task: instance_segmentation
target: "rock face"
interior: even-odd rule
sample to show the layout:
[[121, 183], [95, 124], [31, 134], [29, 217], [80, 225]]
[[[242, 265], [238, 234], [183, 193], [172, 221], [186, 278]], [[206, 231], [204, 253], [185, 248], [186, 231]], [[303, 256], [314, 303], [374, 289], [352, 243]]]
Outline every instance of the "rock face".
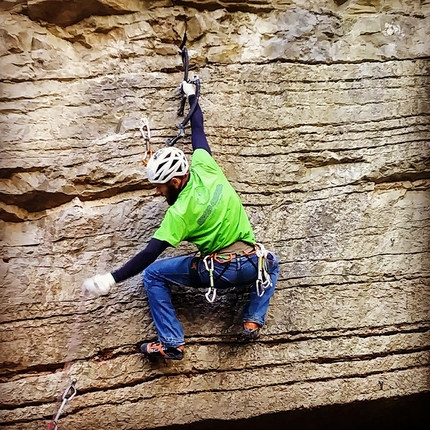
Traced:
[[[428, 392], [429, 358], [429, 105], [430, 1], [386, 0], [193, 1], [31, 0], [0, 2], [1, 36], [1, 242], [1, 420], [3, 429], [42, 429], [59, 407], [58, 399], [72, 378], [76, 378], [78, 394], [61, 415], [61, 429], [144, 429], [211, 419], [233, 419], [295, 409]], [[212, 306], [205, 302], [203, 293], [175, 288], [172, 295], [187, 336], [186, 360], [155, 365], [142, 359], [135, 345], [156, 336], [139, 276], [118, 285], [108, 297], [81, 301], [80, 295], [82, 279], [117, 268], [146, 245], [167, 208], [147, 182], [141, 161], [146, 148], [140, 132], [143, 117], [151, 123], [153, 148], [164, 146], [165, 139], [176, 135], [178, 99], [175, 89], [183, 78], [178, 47], [186, 30], [192, 69], [202, 80], [201, 104], [213, 153], [244, 201], [258, 240], [279, 254], [282, 272], [260, 343], [240, 346], [235, 340], [240, 328], [240, 310], [248, 292], [227, 290]], [[195, 249], [185, 244], [167, 255], [188, 253]], [[189, 153], [189, 132], [179, 146]]]

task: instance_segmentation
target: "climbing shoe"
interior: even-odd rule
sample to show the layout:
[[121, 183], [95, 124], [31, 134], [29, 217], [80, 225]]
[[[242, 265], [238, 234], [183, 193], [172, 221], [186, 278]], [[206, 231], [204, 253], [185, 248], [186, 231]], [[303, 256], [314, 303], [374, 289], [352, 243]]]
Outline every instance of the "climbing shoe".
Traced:
[[255, 340], [259, 338], [260, 334], [260, 326], [257, 324], [253, 322], [245, 322], [243, 327], [242, 336], [241, 334], [242, 339], [247, 340]]
[[153, 343], [144, 343], [140, 348], [141, 352], [149, 358], [157, 358], [178, 360], [182, 360], [184, 355], [184, 345], [176, 347], [166, 347], [160, 342], [155, 342]]

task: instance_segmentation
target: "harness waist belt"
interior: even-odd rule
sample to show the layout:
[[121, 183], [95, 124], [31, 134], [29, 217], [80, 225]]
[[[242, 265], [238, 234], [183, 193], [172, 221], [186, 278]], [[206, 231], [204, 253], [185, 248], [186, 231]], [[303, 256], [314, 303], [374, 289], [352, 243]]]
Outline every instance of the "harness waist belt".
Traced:
[[215, 252], [217, 256], [233, 254], [243, 254], [245, 255], [253, 252], [255, 249], [254, 245], [249, 245], [251, 244], [241, 241], [237, 241], [230, 245]]

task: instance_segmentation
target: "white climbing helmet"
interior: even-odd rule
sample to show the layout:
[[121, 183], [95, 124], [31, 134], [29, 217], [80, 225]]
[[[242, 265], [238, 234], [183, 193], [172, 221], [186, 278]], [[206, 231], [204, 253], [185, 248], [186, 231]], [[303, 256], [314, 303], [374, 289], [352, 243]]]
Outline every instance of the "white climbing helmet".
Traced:
[[148, 178], [151, 183], [158, 184], [163, 184], [167, 182], [175, 176], [183, 176], [188, 172], [189, 164], [187, 159], [183, 151], [175, 147], [163, 147], [155, 152], [149, 160], [146, 169]]

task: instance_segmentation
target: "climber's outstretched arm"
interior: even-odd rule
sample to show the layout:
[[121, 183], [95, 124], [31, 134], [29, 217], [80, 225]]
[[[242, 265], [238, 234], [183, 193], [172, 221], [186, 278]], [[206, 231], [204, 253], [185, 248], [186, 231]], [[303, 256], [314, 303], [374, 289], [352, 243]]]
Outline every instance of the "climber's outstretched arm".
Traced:
[[193, 151], [200, 148], [205, 150], [211, 155], [211, 151], [204, 131], [203, 114], [197, 100], [197, 104], [195, 104], [197, 95], [196, 94], [196, 88], [193, 83], [183, 81], [181, 87], [183, 92], [188, 99], [190, 106], [194, 108], [194, 110], [190, 119], [192, 132], [191, 139]]
[[[205, 149], [211, 155], [211, 151], [204, 131], [203, 114], [198, 103], [193, 114], [190, 120], [191, 122], [191, 128], [192, 132], [191, 139], [193, 150], [200, 148]], [[189, 101], [191, 105], [194, 101], [195, 95], [190, 95]]]
[[170, 244], [167, 242], [152, 238], [149, 242], [145, 249], [141, 251], [129, 260], [125, 265], [118, 269], [112, 272], [113, 277], [116, 282], [120, 282], [138, 274], [141, 272], [153, 262], [157, 259], [157, 258]]
[[110, 273], [107, 273], [103, 275], [97, 275], [91, 278], [84, 280], [82, 288], [83, 294], [96, 297], [102, 295], [108, 294], [111, 288], [117, 283], [136, 275], [141, 272], [153, 262], [157, 259], [157, 258], [170, 244], [167, 242], [152, 238], [146, 247], [132, 258], [122, 267]]

